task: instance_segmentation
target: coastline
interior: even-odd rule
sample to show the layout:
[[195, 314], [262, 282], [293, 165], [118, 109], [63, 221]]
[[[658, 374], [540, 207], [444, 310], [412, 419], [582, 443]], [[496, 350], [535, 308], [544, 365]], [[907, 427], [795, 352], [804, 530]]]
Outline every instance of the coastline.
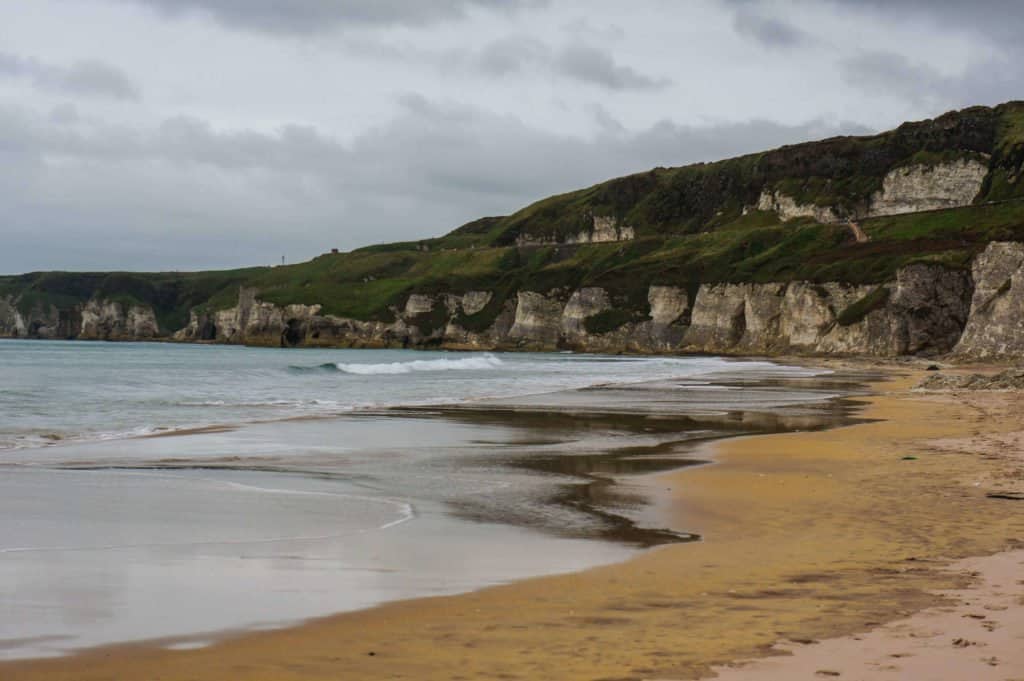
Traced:
[[224, 679], [415, 678], [694, 678], [718, 664], [767, 652], [778, 639], [818, 639], [861, 631], [937, 603], [934, 590], [963, 586], [963, 577], [939, 569], [943, 563], [963, 556], [988, 554], [1005, 548], [1007, 537], [1024, 536], [1021, 518], [971, 484], [992, 464], [954, 449], [935, 449], [927, 441], [971, 436], [983, 422], [987, 431], [1009, 430], [1006, 415], [989, 420], [956, 401], [907, 393], [922, 373], [911, 371], [889, 383], [876, 383], [860, 417], [876, 420], [826, 431], [744, 437], [717, 441], [704, 446], [714, 464], [650, 477], [636, 483], [659, 492], [657, 512], [702, 535], [702, 543], [662, 546], [623, 563], [567, 575], [537, 578], [462, 595], [397, 602], [368, 610], [327, 617], [292, 629], [244, 634], [202, 649], [169, 651], [142, 645], [114, 646], [62, 658], [0, 664], [0, 674], [13, 679], [147, 678], [158, 669], [162, 678]]
[[[294, 626], [311, 619], [406, 599], [461, 593], [538, 576], [568, 573], [622, 561], [649, 546], [696, 539], [692, 533], [665, 531], [666, 523], [636, 523], [628, 516], [647, 496], [621, 492], [613, 480], [700, 463], [685, 456], [695, 443], [718, 437], [847, 423], [853, 407], [833, 395], [862, 392], [862, 375], [819, 377], [820, 372], [765, 363], [712, 359], [640, 361], [606, 357], [542, 358], [553, 376], [540, 378], [536, 361], [488, 360], [486, 372], [437, 372], [471, 363], [462, 357], [421, 364], [409, 355], [368, 353], [343, 366], [370, 370], [370, 382], [392, 393], [410, 378], [375, 378], [394, 369], [424, 368], [421, 378], [450, 397], [460, 396], [451, 383], [475, 383], [472, 392], [489, 392], [512, 374], [519, 396], [348, 413], [334, 418], [290, 419], [166, 437], [63, 444], [4, 457], [0, 489], [5, 517], [0, 601], [7, 603], [0, 624], [0, 659], [25, 659], [66, 655], [93, 647], [148, 640], [162, 646], [208, 642], [245, 631]], [[350, 390], [368, 382], [320, 370], [318, 390]], [[288, 351], [277, 351], [275, 361], [294, 376]], [[586, 384], [586, 389], [536, 391], [568, 382]], [[125, 359], [128, 366], [149, 366], [146, 353]], [[128, 379], [140, 384], [148, 374], [136, 370]], [[159, 394], [156, 407], [173, 401]], [[381, 364], [383, 358], [412, 361]], [[247, 392], [233, 400], [251, 402]], [[261, 356], [256, 375], [265, 375]]]

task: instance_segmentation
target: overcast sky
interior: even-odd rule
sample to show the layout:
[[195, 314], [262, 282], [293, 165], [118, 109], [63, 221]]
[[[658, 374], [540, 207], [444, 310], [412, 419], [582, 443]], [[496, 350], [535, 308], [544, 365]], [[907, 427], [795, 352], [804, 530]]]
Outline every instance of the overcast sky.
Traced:
[[959, 107], [1024, 98], [1023, 3], [1016, 0], [635, 0], [15, 0], [0, 0], [0, 273], [49, 269], [201, 269], [304, 260], [329, 249], [436, 236], [479, 216], [505, 214], [543, 196], [656, 166], [714, 159], [835, 134], [871, 132]]

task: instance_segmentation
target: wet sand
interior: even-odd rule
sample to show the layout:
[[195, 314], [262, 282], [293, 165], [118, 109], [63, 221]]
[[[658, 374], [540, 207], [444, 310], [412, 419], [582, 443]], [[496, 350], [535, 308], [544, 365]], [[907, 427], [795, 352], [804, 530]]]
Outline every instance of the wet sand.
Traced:
[[979, 456], [969, 438], [1012, 438], [1024, 400], [1010, 393], [976, 400], [910, 393], [922, 372], [903, 371], [891, 382], [877, 384], [861, 415], [873, 421], [827, 431], [764, 435], [707, 443], [697, 455], [716, 464], [632, 479], [637, 494], [656, 494], [656, 504], [643, 513], [668, 520], [669, 527], [699, 532], [701, 542], [662, 545], [624, 563], [573, 574], [533, 579], [463, 595], [406, 601], [321, 619], [287, 630], [243, 634], [198, 650], [167, 650], [140, 644], [99, 649], [66, 658], [0, 664], [0, 679], [397, 679], [664, 679], [709, 676], [714, 665], [771, 653], [779, 640], [810, 641], [864, 632], [927, 608], [949, 604], [937, 591], [970, 587], [971, 576], [944, 567], [955, 559], [1004, 551], [1024, 536], [1024, 502], [986, 496], [997, 484], [1010, 485], [1018, 465], [999, 452]]
[[374, 607], [385, 602], [462, 593], [539, 576], [573, 572], [624, 561], [651, 546], [697, 540], [692, 532], [668, 529], [663, 518], [637, 523], [632, 517], [650, 495], [622, 489], [621, 479], [703, 463], [686, 457], [691, 448], [716, 437], [823, 427], [850, 422], [852, 405], [829, 397], [862, 389], [860, 374], [820, 377], [817, 372], [741, 362], [737, 369], [694, 380], [682, 378], [433, 407], [394, 407], [325, 418], [286, 419], [149, 437], [80, 443], [6, 453], [0, 471], [0, 660], [54, 657], [104, 645], [151, 640], [167, 647], [197, 647], [245, 631], [286, 628], [317, 617]]

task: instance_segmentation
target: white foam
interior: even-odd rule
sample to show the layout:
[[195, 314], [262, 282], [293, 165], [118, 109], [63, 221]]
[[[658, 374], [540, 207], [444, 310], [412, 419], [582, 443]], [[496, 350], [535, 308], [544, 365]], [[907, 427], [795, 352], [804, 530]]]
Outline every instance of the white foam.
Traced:
[[505, 363], [501, 360], [488, 352], [482, 355], [458, 359], [415, 360], [406, 362], [400, 362], [369, 364], [357, 363], [336, 363], [337, 368], [344, 373], [359, 375], [392, 375], [431, 371], [482, 370], [496, 369]]
[[354, 405], [344, 404], [335, 400], [313, 399], [275, 399], [247, 401], [243, 400], [231, 402], [220, 399], [204, 401], [185, 401], [174, 403], [174, 406], [191, 407], [219, 407], [242, 408], [268, 408], [291, 407], [297, 408], [310, 407], [320, 407], [344, 410], [351, 410]]

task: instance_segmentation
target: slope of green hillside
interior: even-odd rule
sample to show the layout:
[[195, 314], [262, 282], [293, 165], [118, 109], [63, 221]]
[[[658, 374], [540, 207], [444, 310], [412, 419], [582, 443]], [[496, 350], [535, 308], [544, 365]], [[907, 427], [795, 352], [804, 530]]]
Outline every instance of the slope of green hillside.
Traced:
[[[322, 255], [308, 262], [289, 266], [194, 273], [39, 273], [0, 278], [0, 300], [12, 301], [23, 312], [51, 306], [64, 310], [95, 297], [153, 306], [164, 331], [183, 327], [191, 309], [223, 309], [235, 305], [239, 286], [254, 287], [261, 299], [278, 304], [321, 304], [325, 313], [365, 320], [391, 320], [410, 294], [486, 290], [496, 293], [484, 311], [459, 321], [472, 330], [488, 326], [500, 310], [504, 300], [519, 290], [545, 291], [591, 285], [607, 288], [621, 307], [641, 310], [649, 284], [692, 287], [703, 282], [836, 281], [870, 284], [891, 279], [899, 267], [917, 260], [962, 267], [991, 240], [1024, 240], [1024, 181], [1018, 181], [1024, 159], [1024, 101], [992, 108], [975, 107], [873, 136], [834, 138], [713, 163], [655, 169], [539, 201], [509, 216], [480, 218], [436, 239], [371, 246], [346, 253]], [[802, 202], [836, 207], [840, 211], [857, 205], [879, 189], [887, 171], [909, 163], [933, 164], [961, 158], [988, 158], [990, 170], [974, 206], [860, 221], [871, 241], [857, 244], [847, 226], [802, 219], [781, 223], [776, 213], [751, 210], [763, 188], [780, 190]], [[515, 245], [521, 236], [534, 241], [577, 234], [592, 225], [593, 216], [613, 216], [636, 230], [635, 240], [575, 245]]]
[[1024, 196], [1024, 183], [1017, 183], [1012, 169], [1019, 170], [1024, 152], [1024, 102], [1011, 102], [995, 108], [977, 107], [949, 113], [932, 120], [903, 124], [898, 129], [873, 136], [837, 138], [788, 146], [770, 151], [717, 162], [668, 169], [660, 168], [606, 182], [581, 190], [544, 199], [502, 219], [490, 219], [486, 232], [481, 232], [481, 242], [500, 245], [512, 244], [518, 236], [561, 237], [587, 229], [591, 216], [614, 216], [643, 235], [686, 234], [714, 229], [739, 217], [744, 206], [755, 205], [762, 188], [779, 189], [801, 203], [833, 206], [849, 212], [881, 188], [883, 177], [890, 169], [915, 162], [992, 154], [995, 169], [978, 199], [982, 202]]
[[[621, 305], [642, 306], [650, 284], [688, 286], [706, 282], [835, 281], [868, 284], [890, 280], [901, 266], [914, 262], [940, 262], [951, 267], [967, 267], [971, 258], [991, 240], [1024, 240], [1024, 200], [865, 220], [860, 224], [872, 240], [857, 244], [847, 226], [794, 221], [781, 225], [764, 215], [750, 214], [710, 232], [678, 236], [641, 238], [634, 241], [571, 246], [497, 247], [423, 251], [417, 243], [387, 251], [367, 250], [321, 256], [308, 263], [262, 271], [245, 282], [259, 290], [260, 298], [276, 303], [321, 303], [326, 313], [358, 318], [390, 320], [389, 306], [400, 307], [411, 292], [428, 293], [492, 290], [497, 294], [488, 310], [493, 320], [502, 298], [520, 289], [544, 292], [561, 287], [572, 289], [590, 285], [606, 287]], [[474, 321], [490, 323], [484, 316]]]

